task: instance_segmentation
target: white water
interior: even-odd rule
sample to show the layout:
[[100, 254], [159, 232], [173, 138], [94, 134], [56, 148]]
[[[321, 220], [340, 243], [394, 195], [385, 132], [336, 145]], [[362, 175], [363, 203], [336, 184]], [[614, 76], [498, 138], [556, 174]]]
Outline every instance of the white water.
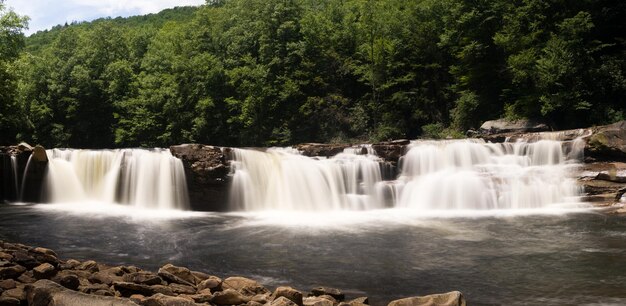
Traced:
[[170, 151], [157, 149], [152, 151], [137, 149], [109, 150], [93, 150], [53, 149], [46, 152], [49, 158], [48, 171], [46, 178], [46, 189], [48, 200], [52, 203], [110, 203], [123, 204], [141, 208], [172, 209], [187, 209], [189, 205], [186, 182], [182, 162], [171, 155]]
[[240, 149], [234, 149], [234, 159], [232, 163], [234, 170], [231, 198], [231, 206], [239, 210], [284, 210], [288, 211], [299, 210], [311, 211], [326, 210], [358, 210], [383, 208], [376, 186], [382, 181], [380, 163], [380, 159], [374, 155], [368, 154], [362, 155], [354, 154], [355, 151], [347, 150], [330, 159], [318, 159], [302, 156], [292, 149], [282, 149], [272, 148], [264, 152]]
[[317, 159], [303, 156], [293, 149], [270, 149], [265, 152], [235, 149], [233, 165], [234, 170], [231, 194], [231, 207], [237, 210], [250, 211], [278, 210], [283, 211], [306, 211], [371, 210], [389, 207], [395, 207], [428, 215], [446, 211], [466, 212], [471, 211], [485, 211], [554, 209], [578, 203], [581, 191], [570, 173], [582, 156], [582, 142], [578, 140], [566, 142], [554, 140], [541, 140], [530, 143], [524, 142], [493, 144], [477, 140], [456, 140], [452, 141], [414, 141], [401, 161], [401, 171], [396, 181], [383, 181], [381, 177], [382, 160], [361, 147], [350, 148], [330, 159]]
[[11, 170], [13, 175], [14, 187], [15, 196], [17, 199], [20, 195], [19, 185], [18, 178], [18, 170], [19, 172], [18, 165], [17, 156], [13, 155], [12, 154], [10, 158], [11, 160]]

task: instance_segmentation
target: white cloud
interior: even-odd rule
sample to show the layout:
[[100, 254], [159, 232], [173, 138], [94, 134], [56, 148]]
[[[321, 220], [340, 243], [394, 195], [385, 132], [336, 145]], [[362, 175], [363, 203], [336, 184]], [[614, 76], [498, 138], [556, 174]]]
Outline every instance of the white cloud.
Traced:
[[30, 16], [31, 20], [29, 24], [29, 30], [25, 33], [30, 34], [44, 29], [48, 29], [55, 25], [75, 21], [88, 21], [103, 17], [111, 17], [139, 15], [152, 13], [156, 13], [164, 9], [177, 6], [200, 5], [205, 3], [205, 0], [65, 0], [6, 0], [6, 5], [13, 8], [18, 14]]

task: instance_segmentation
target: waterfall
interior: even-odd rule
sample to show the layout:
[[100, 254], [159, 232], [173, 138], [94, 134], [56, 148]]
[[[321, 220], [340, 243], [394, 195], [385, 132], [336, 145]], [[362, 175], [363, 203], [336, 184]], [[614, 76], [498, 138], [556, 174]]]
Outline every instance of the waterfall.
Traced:
[[569, 143], [553, 140], [541, 140], [531, 143], [523, 142], [491, 144], [478, 140], [458, 140], [454, 141], [416, 141], [412, 143], [409, 150], [402, 160], [402, 171], [398, 181], [401, 191], [395, 206], [423, 210], [457, 209], [461, 210], [516, 209], [542, 208], [550, 205], [577, 201], [580, 190], [574, 179], [569, 177], [569, 170], [576, 161], [573, 157], [579, 156], [581, 150], [579, 141]]
[[182, 162], [178, 159], [172, 156], [169, 150], [160, 149], [150, 150], [134, 149], [112, 150], [90, 150], [55, 149], [46, 151], [49, 159], [48, 170], [46, 181], [47, 198], [53, 203], [81, 202], [92, 201], [108, 203], [116, 203], [145, 208], [170, 209], [188, 209], [189, 205], [186, 182]]
[[233, 183], [231, 191], [231, 208], [238, 210], [254, 211], [263, 210], [311, 211], [338, 210], [364, 210], [394, 207], [419, 211], [450, 210], [488, 210], [544, 208], [565, 203], [576, 203], [581, 192], [570, 172], [582, 158], [584, 143], [581, 139], [562, 141], [551, 139], [541, 139], [533, 142], [520, 141], [500, 143], [487, 143], [481, 140], [413, 141], [400, 161], [400, 173], [395, 180], [384, 181], [381, 170], [386, 166], [369, 146], [354, 146], [331, 158], [314, 158], [303, 156], [295, 150], [272, 148], [264, 152], [252, 150], [234, 149], [232, 165]]
[[282, 149], [272, 148], [264, 152], [234, 148], [234, 159], [232, 163], [234, 171], [231, 193], [231, 204], [235, 209], [242, 210], [358, 210], [380, 208], [381, 202], [375, 187], [382, 182], [380, 158], [371, 154], [355, 154], [359, 150], [350, 148], [330, 159], [320, 159], [303, 156], [291, 148]]
[[19, 173], [17, 156], [13, 155], [10, 156], [11, 164], [11, 170], [13, 177], [12, 179], [14, 183], [13, 186], [14, 190], [15, 198], [19, 200], [18, 197], [20, 196], [19, 181], [18, 171]]

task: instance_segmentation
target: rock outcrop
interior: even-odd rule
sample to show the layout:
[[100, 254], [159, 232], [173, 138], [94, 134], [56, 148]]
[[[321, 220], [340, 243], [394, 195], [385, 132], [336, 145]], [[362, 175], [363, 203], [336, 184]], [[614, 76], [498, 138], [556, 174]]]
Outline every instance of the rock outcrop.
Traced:
[[[56, 253], [48, 249], [32, 247], [20, 244], [0, 241], [0, 305], [72, 306], [93, 305], [103, 305], [129, 306], [133, 305], [154, 306], [240, 305], [253, 306], [265, 305], [314, 306], [361, 306], [370, 304], [368, 297], [358, 297], [345, 301], [345, 294], [338, 289], [326, 287], [315, 287], [308, 294], [288, 286], [281, 286], [272, 291], [252, 279], [237, 276], [229, 277], [223, 280], [219, 277], [168, 264], [160, 268], [158, 274], [130, 266], [113, 267], [93, 261], [80, 262], [72, 259], [65, 261], [58, 258]], [[444, 294], [412, 298], [395, 301], [390, 304], [394, 306], [413, 305], [452, 305], [465, 306], [465, 300], [459, 291]]]
[[594, 127], [590, 129], [592, 133], [586, 140], [585, 156], [596, 160], [611, 161], [622, 161], [626, 160], [626, 121], [621, 121], [610, 125]]
[[506, 133], [540, 132], [545, 131], [549, 131], [550, 127], [545, 124], [526, 119], [510, 120], [503, 118], [499, 119], [487, 121], [482, 124], [480, 128], [480, 133], [486, 135]]
[[170, 150], [173, 156], [181, 159], [184, 165], [191, 207], [193, 210], [208, 211], [223, 211], [227, 209], [228, 197], [228, 191], [230, 184], [230, 179], [228, 175], [230, 171], [230, 167], [227, 157], [228, 151], [231, 149], [198, 144], [182, 144], [184, 145], [171, 146]]
[[333, 144], [311, 143], [306, 143], [302, 144], [294, 145], [294, 148], [302, 152], [303, 155], [311, 157], [331, 157], [343, 152], [344, 149], [350, 147], [350, 144]]

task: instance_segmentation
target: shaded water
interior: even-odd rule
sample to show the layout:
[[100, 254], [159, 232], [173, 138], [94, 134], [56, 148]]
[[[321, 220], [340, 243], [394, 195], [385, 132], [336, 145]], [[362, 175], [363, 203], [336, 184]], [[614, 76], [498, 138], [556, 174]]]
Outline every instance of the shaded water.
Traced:
[[0, 239], [47, 247], [56, 250], [62, 258], [93, 259], [110, 264], [130, 264], [154, 270], [167, 261], [220, 276], [241, 275], [257, 279], [269, 287], [288, 284], [305, 291], [318, 284], [341, 288], [352, 296], [369, 295], [374, 305], [383, 305], [391, 299], [454, 290], [463, 291], [471, 305], [499, 304], [504, 305], [626, 305], [626, 218], [590, 213], [531, 215], [524, 216], [423, 218], [399, 209], [362, 212], [346, 212], [311, 214], [228, 214], [188, 213], [184, 216], [136, 218], [142, 211], [112, 215], [95, 212], [70, 213], [65, 210], [54, 210], [54, 205], [24, 206], [0, 205]]

